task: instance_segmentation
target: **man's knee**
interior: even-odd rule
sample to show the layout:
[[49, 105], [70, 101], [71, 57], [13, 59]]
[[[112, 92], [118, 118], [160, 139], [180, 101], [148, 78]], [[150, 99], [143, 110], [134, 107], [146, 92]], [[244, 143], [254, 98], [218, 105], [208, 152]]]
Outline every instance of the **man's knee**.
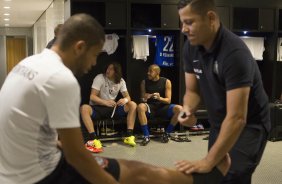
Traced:
[[86, 104], [85, 104], [80, 107], [80, 111], [82, 115], [89, 114], [91, 114], [92, 110], [91, 106]]
[[144, 103], [140, 103], [139, 105], [138, 103], [137, 109], [138, 113], [145, 113], [147, 111], [147, 107]]
[[177, 115], [181, 112], [182, 108], [183, 107], [179, 105], [175, 105], [173, 109], [174, 114], [178, 114]]
[[129, 111], [132, 110], [136, 110], [137, 106], [135, 102], [133, 101], [128, 102], [126, 105], [128, 105]]

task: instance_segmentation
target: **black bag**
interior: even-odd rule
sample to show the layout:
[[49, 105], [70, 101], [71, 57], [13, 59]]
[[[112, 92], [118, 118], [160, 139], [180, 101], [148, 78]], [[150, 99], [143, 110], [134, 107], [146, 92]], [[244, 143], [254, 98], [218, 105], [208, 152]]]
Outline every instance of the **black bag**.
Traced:
[[270, 104], [270, 108], [271, 126], [271, 131], [269, 135], [269, 140], [271, 141], [275, 141], [282, 140], [282, 103], [272, 103]]

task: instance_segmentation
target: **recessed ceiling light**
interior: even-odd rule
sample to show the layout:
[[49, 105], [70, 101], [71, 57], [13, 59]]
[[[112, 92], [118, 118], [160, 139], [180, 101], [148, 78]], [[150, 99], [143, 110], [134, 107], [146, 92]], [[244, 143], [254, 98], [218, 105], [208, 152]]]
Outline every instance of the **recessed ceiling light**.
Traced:
[[11, 15], [9, 13], [4, 13], [3, 15], [7, 16]]
[[4, 9], [10, 9], [10, 7], [9, 6], [5, 6]]
[[12, 1], [10, 0], [3, 0], [6, 1]]
[[5, 24], [5, 26], [11, 26], [9, 24]]
[[6, 18], [3, 20], [8, 21], [11, 19]]

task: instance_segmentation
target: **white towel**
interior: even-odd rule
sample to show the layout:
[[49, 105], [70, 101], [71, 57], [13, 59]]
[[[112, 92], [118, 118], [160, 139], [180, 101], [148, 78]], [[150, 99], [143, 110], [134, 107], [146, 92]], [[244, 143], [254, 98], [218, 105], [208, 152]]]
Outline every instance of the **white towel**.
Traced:
[[277, 61], [282, 61], [282, 38], [279, 38], [277, 44]]
[[103, 46], [102, 51], [107, 52], [108, 55], [113, 54], [116, 50], [118, 46], [118, 42], [119, 38], [117, 34], [113, 33], [114, 34], [109, 34], [105, 35], [105, 42]]
[[243, 36], [245, 37], [240, 37], [244, 42], [247, 46], [251, 52], [254, 59], [257, 60], [263, 60], [263, 53], [265, 49], [264, 46], [264, 38], [262, 37], [247, 37]]
[[136, 59], [140, 59], [145, 61], [147, 60], [147, 56], [149, 56], [149, 48], [148, 35], [134, 35], [133, 38], [133, 58]]

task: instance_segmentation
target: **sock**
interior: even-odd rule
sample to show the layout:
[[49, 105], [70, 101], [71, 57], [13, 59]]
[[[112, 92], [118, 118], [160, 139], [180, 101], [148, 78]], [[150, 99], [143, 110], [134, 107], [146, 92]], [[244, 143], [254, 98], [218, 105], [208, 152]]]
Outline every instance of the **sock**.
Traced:
[[147, 123], [146, 125], [142, 125], [141, 127], [144, 135], [145, 137], [149, 137], [149, 131]]
[[170, 133], [174, 130], [175, 126], [171, 123], [170, 123], [167, 128], [166, 131], [166, 133]]
[[134, 135], [133, 134], [133, 130], [131, 129], [127, 129], [127, 137]]
[[93, 132], [89, 133], [89, 137], [91, 141], [92, 140], [97, 139], [97, 135], [96, 132]]

